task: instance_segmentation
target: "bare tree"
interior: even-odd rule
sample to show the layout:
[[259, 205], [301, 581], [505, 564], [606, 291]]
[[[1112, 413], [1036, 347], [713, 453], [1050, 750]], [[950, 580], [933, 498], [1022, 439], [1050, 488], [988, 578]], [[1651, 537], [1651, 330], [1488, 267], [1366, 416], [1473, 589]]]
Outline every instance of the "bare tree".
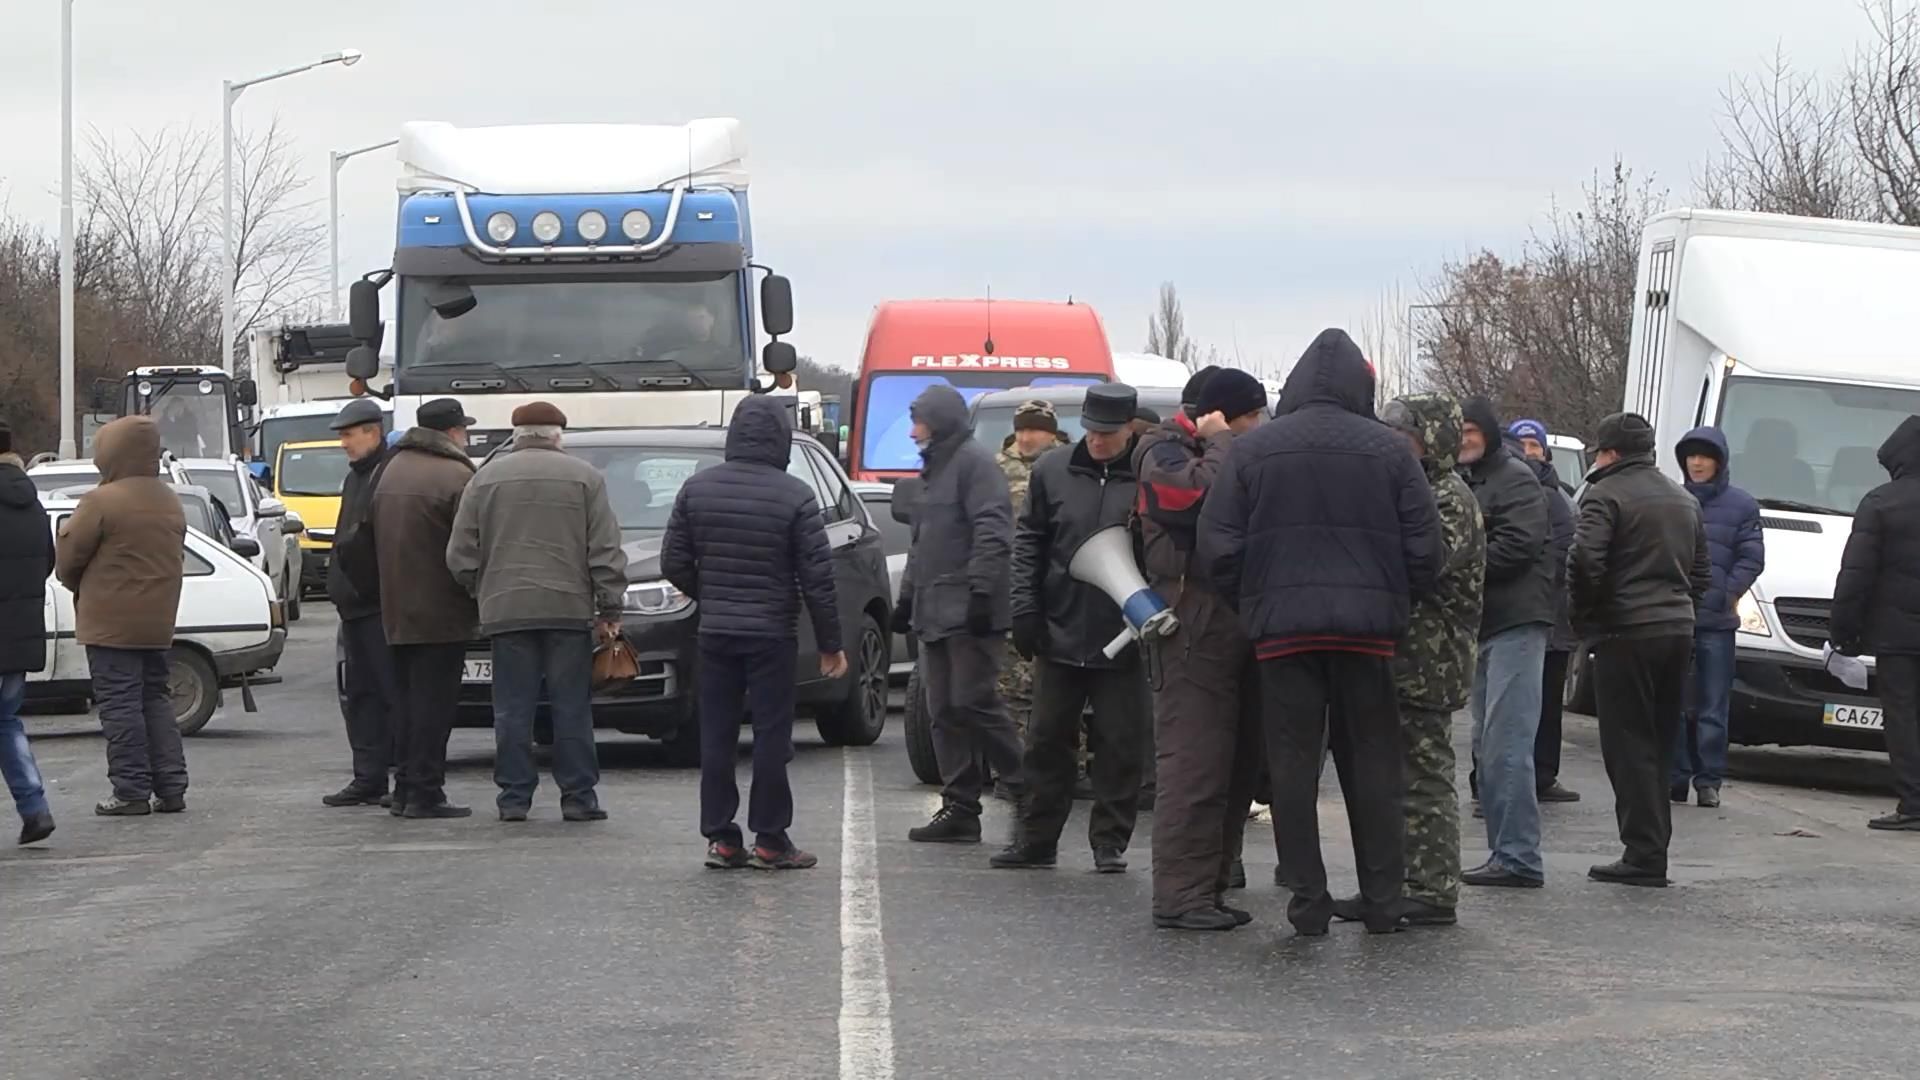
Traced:
[[1864, 5], [1873, 35], [1854, 60], [1846, 82], [1855, 142], [1878, 195], [1880, 216], [1901, 224], [1920, 225], [1920, 18], [1911, 2], [1880, 0]]
[[1376, 399], [1383, 402], [1414, 390], [1414, 364], [1408, 350], [1410, 312], [1403, 287], [1397, 282], [1384, 292], [1374, 306], [1367, 311], [1354, 329], [1354, 335], [1363, 353], [1374, 366], [1376, 375]]
[[1159, 288], [1157, 309], [1150, 317], [1145, 350], [1150, 353], [1179, 361], [1190, 371], [1198, 370], [1202, 365], [1200, 347], [1187, 335], [1182, 306], [1173, 283], [1164, 281]]
[[295, 163], [293, 147], [275, 118], [262, 133], [237, 135], [235, 143], [235, 235], [236, 345], [243, 346], [251, 330], [264, 321], [294, 312], [312, 313], [324, 298], [327, 231], [323, 215], [316, 215], [314, 201], [305, 197], [308, 179]]
[[1847, 88], [1794, 70], [1784, 51], [1778, 50], [1761, 76], [1736, 78], [1722, 95], [1723, 113], [1719, 125], [1721, 153], [1704, 167], [1695, 187], [1700, 202], [1716, 208], [1793, 214], [1826, 218], [1873, 219], [1882, 215], [1872, 176], [1855, 144], [1854, 106]]

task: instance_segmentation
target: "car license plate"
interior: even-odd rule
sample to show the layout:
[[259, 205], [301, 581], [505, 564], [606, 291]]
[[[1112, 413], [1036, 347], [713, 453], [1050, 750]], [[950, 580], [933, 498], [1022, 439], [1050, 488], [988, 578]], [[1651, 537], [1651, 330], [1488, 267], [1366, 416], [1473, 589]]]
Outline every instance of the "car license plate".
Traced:
[[491, 659], [469, 659], [464, 662], [463, 683], [490, 683], [492, 678], [492, 669], [493, 665]]
[[1882, 710], [1878, 708], [1838, 704], [1829, 704], [1824, 707], [1823, 724], [1836, 727], [1882, 731], [1883, 725]]

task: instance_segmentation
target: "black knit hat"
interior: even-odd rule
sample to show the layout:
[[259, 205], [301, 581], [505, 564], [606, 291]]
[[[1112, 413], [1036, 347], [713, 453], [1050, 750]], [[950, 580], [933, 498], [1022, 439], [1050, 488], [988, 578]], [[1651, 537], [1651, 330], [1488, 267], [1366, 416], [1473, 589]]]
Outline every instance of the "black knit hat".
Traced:
[[1206, 385], [1221, 369], [1216, 365], [1207, 365], [1194, 373], [1183, 387], [1181, 394], [1181, 404], [1191, 406], [1197, 404]]
[[1655, 440], [1653, 428], [1645, 418], [1636, 413], [1625, 412], [1608, 415], [1599, 423], [1595, 449], [1600, 451], [1611, 450], [1624, 454], [1649, 453], [1655, 449]]
[[1258, 411], [1264, 411], [1268, 405], [1266, 388], [1256, 377], [1236, 369], [1220, 369], [1215, 372], [1202, 389], [1194, 410], [1198, 417], [1217, 411], [1230, 420]]

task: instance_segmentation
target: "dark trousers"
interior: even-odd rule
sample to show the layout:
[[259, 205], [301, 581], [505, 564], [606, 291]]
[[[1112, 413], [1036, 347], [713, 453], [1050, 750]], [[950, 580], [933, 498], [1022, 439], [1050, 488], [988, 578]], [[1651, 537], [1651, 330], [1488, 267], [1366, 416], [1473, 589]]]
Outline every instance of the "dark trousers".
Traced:
[[1088, 828], [1091, 848], [1127, 848], [1136, 822], [1141, 789], [1145, 737], [1142, 730], [1150, 721], [1150, 707], [1144, 672], [1138, 663], [1119, 668], [1081, 668], [1041, 658], [1036, 660], [1034, 703], [1023, 770], [1029, 798], [1023, 834], [1030, 845], [1048, 850], [1056, 847], [1072, 809], [1077, 770], [1074, 753], [1084, 710], [1091, 704], [1089, 778], [1095, 795]]
[[1318, 785], [1325, 748], [1331, 748], [1350, 820], [1361, 897], [1367, 909], [1384, 913], [1401, 899], [1404, 869], [1403, 760], [1397, 698], [1389, 659], [1355, 653], [1314, 652], [1261, 661], [1262, 693], [1274, 799], [1274, 825], [1279, 844], [1280, 876], [1294, 893], [1287, 914], [1297, 927], [1324, 923], [1332, 911], [1320, 845], [1317, 812]]
[[370, 793], [386, 793], [389, 783], [389, 772], [395, 763], [393, 723], [401, 711], [392, 655], [379, 614], [344, 620], [341, 625], [346, 654], [346, 707], [344, 720], [352, 759], [354, 788]]
[[533, 756], [533, 727], [544, 689], [553, 731], [552, 770], [563, 808], [593, 809], [598, 806], [595, 790], [599, 778], [592, 712], [593, 637], [585, 628], [577, 630], [528, 630], [497, 634], [491, 639], [493, 716], [496, 741], [495, 780], [500, 790], [496, 803], [502, 808], [524, 809], [530, 806], [539, 779]]
[[1883, 711], [1883, 729], [1901, 814], [1920, 815], [1920, 655], [1883, 655], [1876, 658], [1876, 680]]
[[1616, 817], [1627, 864], [1658, 874], [1666, 873], [1672, 828], [1668, 784], [1676, 735], [1679, 728], [1693, 639], [1690, 633], [1641, 638], [1616, 638], [1599, 641], [1594, 652], [1597, 718], [1604, 764], [1616, 798]]
[[978, 816], [984, 775], [981, 762], [1016, 791], [1022, 783], [1022, 741], [996, 689], [1004, 648], [1004, 635], [978, 636], [963, 634], [921, 644], [920, 668], [926, 692], [935, 757], [943, 779], [943, 800], [948, 807]]
[[87, 651], [94, 699], [107, 746], [108, 772], [114, 794], [127, 802], [183, 795], [189, 786], [184, 750], [168, 689], [169, 669], [166, 650], [130, 649], [88, 646]]
[[1181, 626], [1174, 638], [1156, 644], [1157, 685], [1153, 689], [1153, 731], [1158, 773], [1165, 781], [1157, 796], [1152, 825], [1153, 913], [1170, 917], [1213, 906], [1226, 888], [1230, 862], [1239, 857], [1261, 751], [1258, 670], [1235, 614], [1210, 592], [1174, 585], [1159, 591], [1178, 598], [1173, 606]]
[[1540, 720], [1534, 743], [1535, 782], [1537, 790], [1545, 791], [1557, 783], [1561, 762], [1565, 682], [1570, 656], [1569, 652], [1550, 649], [1545, 655]]
[[783, 852], [792, 846], [787, 832], [792, 823], [793, 803], [786, 767], [792, 759], [797, 642], [791, 637], [772, 638], [702, 635], [699, 639], [699, 715], [701, 746], [701, 832], [707, 839], [739, 846], [743, 841], [735, 819], [740, 803], [736, 777], [738, 743], [742, 721], [750, 716], [753, 730], [752, 773], [747, 822], [759, 846]]
[[448, 739], [456, 717], [466, 646], [462, 643], [436, 643], [392, 646], [397, 694], [401, 704], [401, 721], [396, 727], [396, 754], [402, 764], [396, 783], [396, 799], [411, 805], [433, 805], [447, 801], [444, 789]]

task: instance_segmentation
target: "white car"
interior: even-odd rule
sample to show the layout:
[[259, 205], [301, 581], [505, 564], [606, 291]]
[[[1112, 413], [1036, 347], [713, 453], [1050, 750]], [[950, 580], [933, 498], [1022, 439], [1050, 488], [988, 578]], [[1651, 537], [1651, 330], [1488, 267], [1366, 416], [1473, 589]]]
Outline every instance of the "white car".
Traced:
[[300, 579], [303, 557], [298, 539], [305, 526], [298, 516], [290, 513], [283, 502], [262, 489], [247, 466], [237, 459], [191, 458], [176, 461], [188, 484], [207, 488], [225, 506], [237, 534], [254, 536], [262, 549], [252, 562], [274, 583], [276, 596], [285, 603], [288, 620], [297, 621], [300, 614]]
[[[238, 685], [243, 676], [273, 669], [284, 650], [286, 635], [282, 610], [271, 581], [249, 561], [197, 529], [188, 528], [183, 554], [184, 576], [174, 645], [169, 654], [171, 673], [169, 688], [180, 732], [191, 735], [204, 727], [219, 704], [222, 686]], [[45, 671], [27, 675], [27, 697], [35, 701], [86, 702], [92, 694], [86, 650], [75, 641], [76, 621], [74, 595], [50, 575], [44, 605], [47, 628]], [[51, 529], [56, 530], [73, 513], [78, 500], [63, 494], [43, 498]]]
[[[74, 495], [97, 486], [101, 480], [98, 470], [91, 459], [49, 459], [33, 465], [26, 472], [43, 499], [66, 491]], [[184, 471], [170, 455], [162, 453], [162, 472], [173, 484], [187, 483]]]

